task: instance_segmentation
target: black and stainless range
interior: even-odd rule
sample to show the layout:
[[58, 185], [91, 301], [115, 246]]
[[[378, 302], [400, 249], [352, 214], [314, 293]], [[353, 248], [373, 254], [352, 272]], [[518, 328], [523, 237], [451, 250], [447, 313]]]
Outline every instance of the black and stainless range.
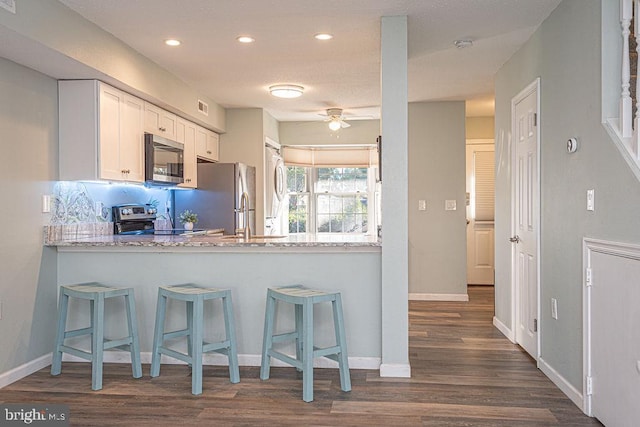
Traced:
[[121, 205], [116, 205], [112, 207], [112, 216], [114, 224], [114, 234], [141, 234], [154, 232], [154, 222], [156, 219], [157, 209], [150, 205], [146, 204], [123, 204]]

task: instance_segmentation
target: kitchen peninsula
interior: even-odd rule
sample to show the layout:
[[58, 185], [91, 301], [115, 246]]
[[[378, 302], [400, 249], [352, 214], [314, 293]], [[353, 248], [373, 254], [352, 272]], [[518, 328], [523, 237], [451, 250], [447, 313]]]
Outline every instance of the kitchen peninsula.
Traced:
[[[352, 237], [289, 236], [282, 238], [253, 238], [247, 241], [229, 236], [192, 235], [76, 236], [45, 240], [45, 245], [58, 248], [58, 285], [94, 281], [117, 286], [134, 288], [143, 361], [149, 363], [158, 285], [193, 283], [210, 287], [228, 288], [232, 290], [238, 340], [239, 361], [242, 366], [258, 366], [260, 361], [266, 292], [268, 287], [299, 284], [320, 289], [337, 290], [342, 292], [349, 359], [352, 368], [379, 369], [381, 357], [381, 244], [376, 237]], [[331, 308], [329, 304], [316, 308], [316, 345], [331, 345], [333, 337], [333, 324]], [[218, 327], [222, 321], [220, 310], [216, 307], [207, 312], [205, 339], [214, 337], [223, 330]], [[107, 330], [120, 331], [126, 319], [123, 307], [113, 307], [107, 320]], [[167, 328], [183, 326], [184, 316], [179, 308], [170, 311]], [[284, 309], [276, 325], [284, 330], [293, 325], [293, 310]], [[70, 310], [78, 316], [68, 321], [79, 327], [89, 321], [86, 310]], [[207, 355], [205, 363], [226, 365], [226, 358], [216, 355]], [[106, 361], [127, 360], [128, 353], [112, 353], [105, 357]], [[334, 362], [321, 360], [319, 366], [334, 366]]]

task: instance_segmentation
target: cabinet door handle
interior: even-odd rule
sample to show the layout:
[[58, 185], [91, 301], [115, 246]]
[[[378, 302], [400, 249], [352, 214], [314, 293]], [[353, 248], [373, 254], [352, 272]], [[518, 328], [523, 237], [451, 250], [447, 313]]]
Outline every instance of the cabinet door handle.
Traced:
[[166, 128], [162, 127], [160, 127], [159, 130], [163, 132], [167, 131], [166, 130]]
[[211, 151], [207, 151], [207, 154], [212, 154], [212, 152]]

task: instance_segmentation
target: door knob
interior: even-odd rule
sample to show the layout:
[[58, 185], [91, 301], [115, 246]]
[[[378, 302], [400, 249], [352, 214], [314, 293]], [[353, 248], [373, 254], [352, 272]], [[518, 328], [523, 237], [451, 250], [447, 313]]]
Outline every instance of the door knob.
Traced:
[[520, 241], [520, 239], [518, 235], [515, 236], [510, 238], [509, 237], [509, 241], [513, 243], [519, 243]]

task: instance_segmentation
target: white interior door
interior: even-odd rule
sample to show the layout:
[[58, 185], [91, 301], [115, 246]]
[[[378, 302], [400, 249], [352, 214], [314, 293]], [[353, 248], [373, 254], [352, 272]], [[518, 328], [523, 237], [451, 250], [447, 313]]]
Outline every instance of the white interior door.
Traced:
[[486, 140], [481, 143], [472, 143], [466, 145], [466, 185], [468, 198], [467, 211], [467, 283], [478, 285], [494, 285], [494, 216], [495, 172], [494, 147], [493, 140]]
[[533, 358], [538, 359], [538, 287], [539, 261], [538, 252], [539, 220], [539, 167], [538, 146], [539, 142], [538, 107], [539, 79], [513, 100], [514, 140], [514, 163], [512, 168], [515, 194], [513, 235], [511, 239], [515, 254], [513, 264], [515, 287], [515, 304], [516, 340]]

